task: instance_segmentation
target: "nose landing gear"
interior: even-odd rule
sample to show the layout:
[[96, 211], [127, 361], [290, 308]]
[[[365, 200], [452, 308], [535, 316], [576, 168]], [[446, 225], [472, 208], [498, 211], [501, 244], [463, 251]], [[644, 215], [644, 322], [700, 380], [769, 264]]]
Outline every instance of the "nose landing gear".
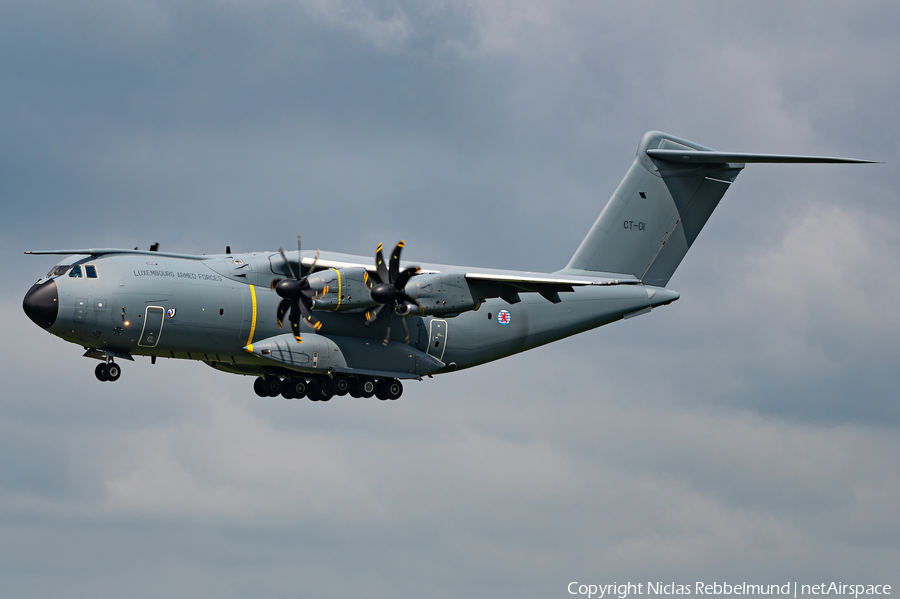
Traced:
[[104, 382], [113, 382], [119, 379], [121, 373], [121, 369], [119, 365], [110, 361], [111, 362], [98, 364], [95, 369], [95, 375], [98, 380]]

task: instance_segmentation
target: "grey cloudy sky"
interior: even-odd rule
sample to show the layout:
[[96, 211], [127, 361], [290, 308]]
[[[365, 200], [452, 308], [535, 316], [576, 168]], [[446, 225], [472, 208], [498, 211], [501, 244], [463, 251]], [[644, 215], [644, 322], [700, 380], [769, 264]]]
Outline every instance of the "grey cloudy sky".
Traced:
[[[0, 172], [3, 348], [0, 363], [0, 594], [11, 597], [565, 597], [569, 581], [867, 582], [900, 585], [900, 413], [898, 351], [900, 279], [899, 6], [896, 2], [611, 3], [540, 0], [420, 3], [333, 1], [84, 1], [63, 3], [7, 0], [0, 4]], [[182, 361], [128, 363], [116, 385], [98, 384], [80, 350], [35, 328], [20, 309], [24, 292], [53, 262], [21, 255], [25, 249], [150, 245], [186, 252], [277, 249], [302, 232], [306, 246], [370, 255], [377, 243], [406, 239], [408, 259], [548, 271], [563, 267], [630, 164], [643, 132], [660, 129], [721, 150], [854, 156], [886, 162], [871, 166], [748, 165], [669, 284], [683, 296], [672, 306], [493, 364], [408, 386], [400, 402], [291, 402], [254, 397], [248, 380]]]

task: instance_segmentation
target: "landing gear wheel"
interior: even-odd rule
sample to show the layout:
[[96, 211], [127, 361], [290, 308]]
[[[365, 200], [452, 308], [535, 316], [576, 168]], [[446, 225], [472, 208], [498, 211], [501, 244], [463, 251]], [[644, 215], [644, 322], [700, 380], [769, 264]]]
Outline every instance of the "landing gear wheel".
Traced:
[[304, 379], [300, 378], [290, 379], [285, 381], [283, 385], [290, 387], [290, 391], [293, 399], [300, 399], [306, 396], [308, 390], [307, 383]]
[[263, 381], [264, 388], [268, 397], [274, 397], [278, 396], [281, 392], [281, 382], [279, 378], [271, 375], [266, 378]]
[[403, 391], [403, 387], [399, 380], [395, 379], [383, 379], [377, 383], [375, 395], [382, 400], [395, 400], [401, 396]]
[[121, 369], [117, 363], [110, 362], [104, 365], [103, 373], [106, 380], [112, 382], [118, 380], [121, 374]]
[[257, 377], [254, 381], [253, 385], [254, 391], [259, 397], [267, 397], [268, 395], [267, 391], [265, 387], [265, 381], [261, 377]]
[[311, 381], [307, 393], [307, 397], [313, 401], [329, 401], [334, 395], [330, 379], [321, 378], [321, 379]]
[[401, 396], [403, 392], [403, 388], [402, 384], [399, 380], [395, 379], [390, 379], [387, 384], [387, 392], [389, 400], [396, 400]]
[[281, 385], [280, 395], [285, 399], [290, 400], [295, 399], [293, 392], [292, 387], [289, 381], [286, 378]]
[[317, 382], [318, 384], [320, 396], [320, 401], [328, 401], [335, 395], [334, 388], [333, 384], [331, 380], [327, 378], [323, 378]]
[[107, 380], [105, 374], [105, 369], [106, 363], [99, 363], [96, 367], [94, 372], [96, 377], [99, 381], [106, 382]]
[[337, 376], [332, 381], [332, 386], [335, 395], [340, 396], [346, 395], [350, 392], [353, 380], [345, 376]]
[[372, 398], [376, 393], [377, 386], [375, 380], [370, 378], [363, 378], [358, 381], [358, 389], [359, 397], [364, 398]]

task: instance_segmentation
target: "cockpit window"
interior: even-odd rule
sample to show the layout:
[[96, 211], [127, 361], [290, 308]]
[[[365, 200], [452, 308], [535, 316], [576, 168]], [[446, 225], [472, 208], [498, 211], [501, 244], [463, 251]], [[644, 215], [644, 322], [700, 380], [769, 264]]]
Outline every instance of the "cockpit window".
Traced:
[[72, 278], [82, 278], [82, 273], [81, 266], [79, 265], [75, 265], [74, 267], [73, 265], [71, 272], [69, 273], [69, 277]]
[[68, 265], [57, 265], [49, 272], [46, 278], [49, 278], [55, 276], [59, 276], [65, 274], [69, 267]]
[[90, 279], [94, 279], [97, 278], [97, 274], [96, 269], [94, 265], [85, 265], [84, 269], [86, 277]]

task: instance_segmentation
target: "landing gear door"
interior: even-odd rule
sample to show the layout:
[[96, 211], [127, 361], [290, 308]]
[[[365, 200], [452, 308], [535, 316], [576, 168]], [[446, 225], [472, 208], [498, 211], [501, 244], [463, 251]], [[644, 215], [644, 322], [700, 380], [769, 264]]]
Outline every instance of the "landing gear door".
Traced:
[[161, 307], [150, 306], [146, 308], [144, 319], [144, 327], [138, 345], [145, 347], [154, 347], [157, 345], [163, 324], [163, 317], [164, 309]]
[[442, 361], [447, 339], [447, 320], [432, 319], [430, 323], [430, 329], [428, 350], [426, 353]]

